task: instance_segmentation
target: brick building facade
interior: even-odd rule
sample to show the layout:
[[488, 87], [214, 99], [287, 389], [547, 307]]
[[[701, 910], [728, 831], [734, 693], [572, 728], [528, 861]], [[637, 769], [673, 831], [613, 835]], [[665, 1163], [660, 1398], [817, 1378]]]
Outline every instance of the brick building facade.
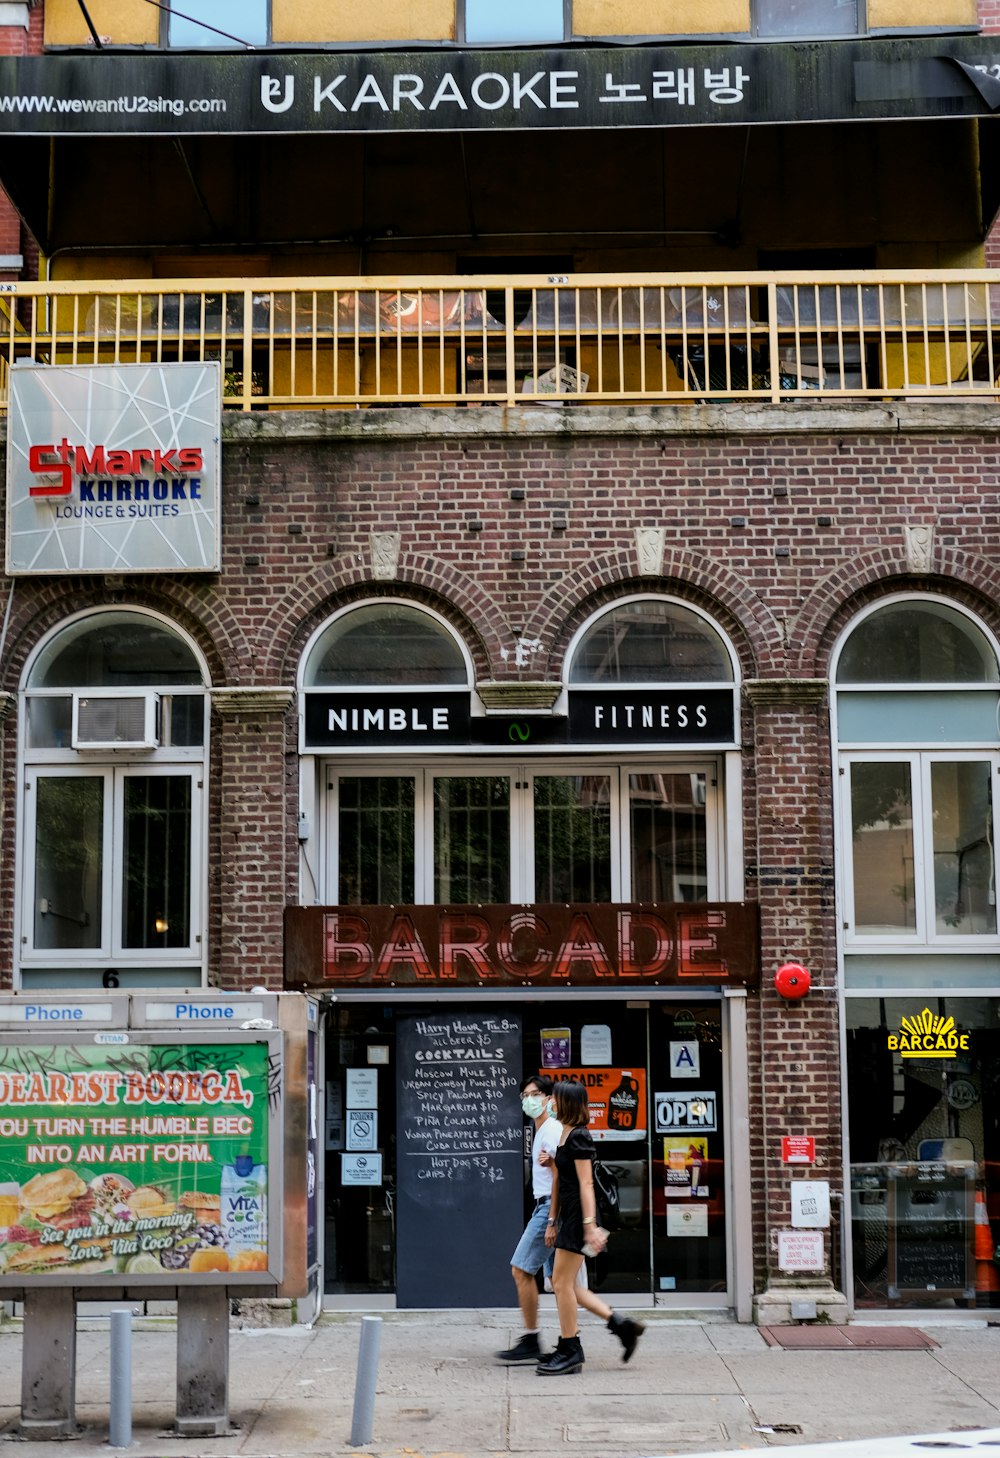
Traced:
[[[649, 1104], [640, 1159], [626, 1141], [605, 1146], [637, 1200], [635, 1223], [601, 1280], [633, 1302], [733, 1308], [741, 1318], [781, 1319], [798, 1299], [839, 1321], [855, 1306], [993, 1303], [992, 1288], [974, 1266], [971, 1203], [956, 1246], [906, 1245], [904, 1200], [923, 1169], [956, 1201], [978, 1189], [998, 1216], [998, 958], [990, 792], [1000, 761], [1000, 740], [981, 726], [1000, 679], [1000, 529], [997, 520], [999, 424], [995, 397], [743, 400], [711, 400], [427, 408], [223, 411], [220, 571], [18, 571], [4, 579], [0, 961], [5, 985], [26, 988], [151, 984], [238, 989], [304, 984], [288, 972], [287, 908], [580, 904], [754, 906], [760, 925], [743, 973], [606, 993], [574, 968], [565, 987], [499, 999], [496, 989], [434, 987], [435, 1005], [461, 1012], [498, 1005], [521, 1019], [523, 1069], [549, 1064], [546, 1037], [566, 1023], [576, 1070], [606, 1033], [608, 1051], [590, 1060], [630, 1078], [641, 1057]], [[62, 912], [84, 931], [52, 931], [54, 890], [78, 881], [104, 916], [129, 918], [110, 882], [128, 862], [128, 787], [149, 765], [205, 794], [188, 823], [194, 858], [184, 944], [91, 937], [94, 909]], [[184, 666], [144, 685], [162, 696], [205, 689], [207, 731], [145, 753], [70, 751], [45, 705], [142, 681], [143, 626], [177, 639]], [[392, 1199], [341, 1184], [344, 1103], [328, 1114], [326, 1288], [331, 1297], [402, 1290]], [[237, 236], [222, 237], [215, 271], [160, 224], [161, 245], [130, 222], [113, 250], [69, 203], [49, 217], [66, 281], [239, 275]], [[423, 754], [417, 741], [311, 739], [304, 705], [391, 704], [458, 684], [472, 704], [472, 730]], [[713, 737], [580, 733], [573, 710], [587, 693], [702, 692], [733, 692], [733, 727]], [[304, 983], [327, 993], [327, 1084], [340, 1088], [367, 1045], [387, 1046], [415, 1007], [407, 978], [351, 988], [316, 965]], [[977, 267], [991, 251], [971, 219], [952, 224], [941, 133], [929, 131], [927, 225], [904, 208], [896, 243], [856, 267]], [[100, 772], [107, 787], [103, 888], [80, 856], [67, 867], [44, 842], [40, 794]], [[926, 1005], [975, 1029], [976, 1051], [930, 1104], [933, 1072], [887, 1060], [885, 1037]], [[692, 1044], [723, 1112], [675, 1165], [656, 1100], [692, 1087], [674, 1079], [666, 1048]], [[875, 248], [834, 212], [781, 251], [773, 235], [740, 240], [742, 267], [836, 268], [835, 252]], [[512, 247], [468, 239], [458, 251], [382, 240], [380, 275], [511, 272]], [[276, 274], [344, 274], [351, 242], [306, 247], [288, 240], [270, 256]], [[817, 1239], [792, 1208], [799, 1173], [830, 1188], [834, 1214]], [[524, 272], [552, 281], [544, 219], [527, 207]], [[588, 242], [591, 271], [633, 275], [625, 227], [617, 239]], [[72, 7], [34, 6], [26, 38], [40, 55], [44, 8], [54, 55]], [[207, 211], [221, 207], [220, 160], [199, 151], [193, 169]], [[687, 270], [692, 244], [642, 250], [636, 269]], [[120, 631], [128, 671], [74, 679]], [[390, 1095], [381, 1084], [385, 1170], [404, 1182]], [[42, 227], [24, 152], [9, 173], [30, 227]], [[775, 988], [774, 971], [789, 962], [809, 969], [809, 994], [791, 1001]], [[88, 152], [138, 183], [137, 162], [118, 138]], [[381, 823], [415, 847], [407, 870], [392, 869]], [[807, 1230], [819, 1265], [783, 1254], [779, 1238]], [[547, 718], [553, 737], [513, 758], [515, 720], [525, 736]], [[789, 1165], [783, 1135], [815, 1140], [807, 1171]], [[54, 806], [52, 823], [85, 835], [91, 811]], [[966, 6], [939, 6], [940, 31], [970, 32]], [[408, 808], [366, 808], [368, 788], [396, 795], [405, 781]], [[28, 251], [0, 210], [0, 254]], [[474, 839], [490, 875], [454, 870]], [[863, 803], [882, 773], [898, 789], [875, 810]], [[569, 857], [574, 877], [541, 871], [543, 836], [554, 861]], [[503, 827], [503, 853], [472, 832], [471, 823]], [[351, 658], [337, 646], [354, 621], [365, 624]], [[489, 803], [457, 798], [466, 781], [488, 786]], [[680, 1213], [705, 1206], [704, 1225], [684, 1235]], [[573, 780], [573, 811], [557, 808], [554, 787]], [[878, 865], [898, 854], [905, 886]], [[367, 1263], [348, 1254], [367, 1229]], [[434, 157], [412, 163], [429, 187]], [[482, 727], [511, 722], [506, 744]], [[945, 819], [955, 831], [947, 847], [933, 827]]]

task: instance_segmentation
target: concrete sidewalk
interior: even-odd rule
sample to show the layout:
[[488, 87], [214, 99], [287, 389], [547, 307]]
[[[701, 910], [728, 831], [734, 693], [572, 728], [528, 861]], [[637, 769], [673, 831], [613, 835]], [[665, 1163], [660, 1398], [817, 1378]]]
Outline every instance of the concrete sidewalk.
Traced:
[[[171, 1322], [136, 1321], [133, 1337], [133, 1452], [139, 1458], [228, 1458], [294, 1458], [298, 1455], [375, 1455], [379, 1458], [554, 1458], [641, 1458], [718, 1449], [764, 1449], [801, 1443], [1000, 1426], [1000, 1328], [983, 1321], [934, 1326], [913, 1320], [940, 1345], [921, 1351], [791, 1351], [769, 1346], [757, 1329], [713, 1317], [689, 1321], [667, 1313], [644, 1313], [648, 1329], [631, 1364], [622, 1365], [618, 1343], [594, 1319], [584, 1316], [585, 1371], [579, 1376], [543, 1380], [531, 1366], [506, 1368], [492, 1356], [519, 1334], [515, 1311], [384, 1313], [372, 1442], [360, 1448], [349, 1447], [361, 1317], [353, 1313], [326, 1314], [315, 1328], [231, 1331], [230, 1436], [180, 1439], [172, 1434], [176, 1380], [176, 1334]], [[79, 1319], [76, 1410], [83, 1432], [66, 1450], [77, 1458], [120, 1451], [108, 1449], [109, 1322], [98, 1318]], [[53, 1444], [16, 1439], [20, 1400], [20, 1325], [14, 1321], [0, 1328], [0, 1441], [12, 1443], [11, 1458], [51, 1458]], [[543, 1311], [546, 1339], [554, 1337], [554, 1311]]]

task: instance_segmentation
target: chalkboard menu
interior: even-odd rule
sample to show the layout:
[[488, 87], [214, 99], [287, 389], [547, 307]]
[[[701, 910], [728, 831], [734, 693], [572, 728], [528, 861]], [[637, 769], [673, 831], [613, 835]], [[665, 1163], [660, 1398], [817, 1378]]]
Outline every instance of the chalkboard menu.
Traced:
[[890, 1300], [918, 1296], [974, 1300], [973, 1255], [975, 1164], [948, 1164], [916, 1163], [889, 1167], [888, 1236], [888, 1293]]
[[397, 1099], [398, 1154], [396, 1211], [398, 1307], [476, 1307], [516, 1305], [516, 1292], [510, 1273], [510, 1257], [523, 1228], [523, 1119], [520, 1107], [521, 1026], [519, 1017], [486, 1011], [458, 1012], [447, 1009], [398, 1018]]

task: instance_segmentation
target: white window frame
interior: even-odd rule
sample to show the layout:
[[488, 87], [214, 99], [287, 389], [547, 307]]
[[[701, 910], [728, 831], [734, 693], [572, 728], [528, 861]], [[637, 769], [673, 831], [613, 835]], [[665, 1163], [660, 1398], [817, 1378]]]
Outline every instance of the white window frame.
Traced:
[[[951, 749], [941, 746], [924, 750], [901, 749], [878, 752], [851, 751], [840, 754], [840, 813], [842, 854], [840, 872], [843, 895], [843, 931], [845, 951], [910, 952], [935, 949], [992, 951], [1000, 947], [1000, 930], [993, 933], [941, 933], [937, 931], [934, 896], [933, 852], [933, 820], [931, 806], [931, 766], [936, 763], [983, 763], [991, 766], [994, 825], [998, 815], [997, 796], [1000, 791], [1000, 752], [983, 749]], [[851, 800], [851, 765], [876, 763], [907, 763], [910, 767], [913, 820], [912, 828], [915, 923], [913, 931], [893, 930], [883, 935], [856, 931]], [[994, 837], [993, 854], [994, 884], [1000, 884], [1000, 854]]]
[[[21, 971], [31, 976], [33, 986], [40, 986], [50, 973], [59, 978], [63, 972], [104, 975], [146, 968], [183, 973], [184, 985], [204, 985], [207, 974], [207, 932], [208, 798], [205, 790], [210, 752], [210, 678], [206, 661], [198, 646], [167, 615], [125, 604], [122, 613], [147, 619], [152, 627], [166, 628], [185, 644], [200, 672], [202, 684], [141, 683], [120, 692], [155, 692], [163, 698], [195, 697], [204, 705], [202, 744], [191, 746], [162, 745], [150, 750], [76, 750], [69, 746], [28, 748], [29, 701], [46, 698], [71, 700], [74, 692], [105, 692], [90, 685], [49, 686], [30, 684], [36, 663], [59, 636], [69, 628], [106, 615], [108, 608], [89, 609], [65, 618], [35, 646], [22, 672], [18, 731], [19, 785], [16, 813], [16, 892], [14, 900], [15, 965], [14, 986], [20, 986]], [[192, 775], [191, 830], [190, 944], [185, 948], [122, 949], [120, 926], [113, 931], [104, 904], [102, 949], [39, 949], [34, 947], [35, 821], [35, 794], [26, 787], [40, 776], [101, 775], [113, 785], [127, 773]], [[115, 915], [120, 911], [120, 892], [110, 893], [108, 881], [119, 886], [123, 861], [122, 823], [113, 794], [110, 802], [105, 794], [104, 896], [116, 894]], [[114, 824], [120, 826], [116, 838], [109, 841]], [[80, 985], [96, 985], [90, 974]]]
[[535, 777], [610, 775], [611, 783], [611, 903], [632, 901], [628, 778], [629, 774], [705, 774], [706, 791], [706, 901], [725, 900], [727, 862], [723, 802], [724, 767], [720, 755], [672, 757], [661, 755], [630, 759], [603, 758], [592, 760], [548, 758], [528, 761], [456, 759], [352, 761], [345, 758], [319, 761], [320, 781], [324, 788], [321, 816], [320, 859], [316, 878], [319, 904], [337, 904], [339, 865], [337, 786], [340, 778], [415, 778], [415, 905], [434, 905], [434, 781], [439, 778], [506, 777], [510, 780], [510, 904], [535, 902], [535, 869], [533, 819]]
[[[126, 764], [52, 764], [26, 766], [24, 777], [25, 801], [21, 864], [21, 960], [25, 967], [56, 964], [69, 967], [106, 969], [109, 960], [124, 966], [156, 966], [188, 962], [200, 964], [203, 940], [203, 850], [201, 830], [205, 820], [203, 775], [199, 766], [143, 762]], [[136, 948], [123, 946], [122, 921], [124, 902], [124, 810], [125, 784], [130, 778], [187, 777], [191, 783], [190, 908], [189, 944], [157, 948]], [[52, 778], [100, 780], [104, 786], [102, 845], [101, 943], [95, 948], [39, 948], [34, 945], [35, 886], [38, 782]]]

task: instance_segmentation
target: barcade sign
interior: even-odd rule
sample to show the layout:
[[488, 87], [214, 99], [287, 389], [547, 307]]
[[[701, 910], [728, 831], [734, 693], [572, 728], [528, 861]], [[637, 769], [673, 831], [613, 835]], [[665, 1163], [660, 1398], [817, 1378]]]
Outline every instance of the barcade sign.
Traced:
[[752, 903], [650, 903], [629, 905], [599, 904], [480, 905], [462, 908], [434, 906], [288, 907], [285, 912], [285, 988], [415, 987], [431, 993], [457, 987], [535, 986], [548, 988], [677, 986], [758, 985], [758, 908]]
[[268, 1271], [269, 1048], [266, 1042], [212, 1044], [150, 1043], [109, 1047], [70, 1042], [48, 1044], [10, 1040], [0, 1056], [0, 1290], [34, 1283], [40, 1278], [77, 1284], [97, 1275], [102, 1283], [169, 1284], [255, 1278]]
[[221, 364], [217, 362], [76, 367], [17, 365], [11, 370], [8, 424], [8, 495], [6, 563], [8, 574], [218, 571], [220, 563], [220, 510]]

